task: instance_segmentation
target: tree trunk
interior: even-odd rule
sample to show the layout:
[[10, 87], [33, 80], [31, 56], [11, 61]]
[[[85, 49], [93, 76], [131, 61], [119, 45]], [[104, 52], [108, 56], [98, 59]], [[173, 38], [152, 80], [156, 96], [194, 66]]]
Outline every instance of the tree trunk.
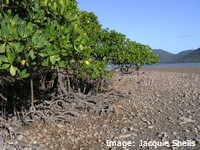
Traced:
[[34, 94], [33, 81], [31, 77], [30, 79], [30, 83], [31, 97], [31, 109], [34, 109]]
[[139, 71], [140, 67], [138, 66], [136, 66], [137, 76], [138, 78], [139, 76]]

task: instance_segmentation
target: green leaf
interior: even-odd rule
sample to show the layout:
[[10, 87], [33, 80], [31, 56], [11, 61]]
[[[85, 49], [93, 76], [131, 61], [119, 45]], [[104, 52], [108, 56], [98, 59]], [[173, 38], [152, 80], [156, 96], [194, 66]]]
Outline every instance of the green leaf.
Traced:
[[17, 69], [17, 73], [21, 78], [22, 74], [21, 71], [19, 70], [21, 69]]
[[69, 5], [70, 5], [70, 0], [66, 0], [66, 4]]
[[73, 59], [71, 59], [70, 62], [71, 65], [75, 63], [76, 61]]
[[43, 53], [39, 53], [39, 56], [44, 57], [45, 57], [45, 54]]
[[53, 64], [55, 64], [56, 61], [54, 56], [50, 56], [50, 62]]
[[37, 31], [32, 37], [31, 41], [32, 41], [34, 47], [39, 41], [39, 37], [38, 39], [39, 33]]
[[10, 74], [13, 76], [17, 75], [16, 74], [16, 70], [17, 70], [12, 64], [10, 67]]
[[0, 48], [0, 53], [4, 53], [5, 51], [5, 43], [1, 45]]
[[80, 45], [79, 48], [81, 51], [84, 49], [83, 45]]
[[21, 78], [26, 78], [30, 76], [30, 73], [27, 73], [27, 70], [25, 69], [23, 70], [22, 70], [21, 74]]
[[16, 57], [17, 56], [13, 53], [9, 52], [7, 52], [7, 57], [9, 61], [9, 62], [13, 63]]
[[19, 53], [20, 51], [21, 53], [24, 48], [23, 44], [22, 46], [21, 43], [9, 43], [9, 45], [13, 48], [15, 52]]
[[64, 5], [64, 0], [60, 0], [60, 3], [63, 8]]
[[55, 2], [53, 2], [53, 8], [52, 6], [53, 10], [55, 10], [57, 9], [57, 3]]
[[29, 53], [29, 56], [33, 59], [35, 59], [36, 55], [35, 57], [34, 52], [32, 49]]
[[46, 44], [43, 42], [38, 42], [35, 46], [35, 48], [41, 48]]
[[22, 73], [22, 75], [26, 73], [27, 69], [23, 69], [21, 73]]
[[59, 63], [59, 67], [65, 67], [65, 61], [60, 61]]
[[30, 73], [25, 73], [23, 76], [23, 78], [26, 78], [30, 76]]
[[9, 33], [8, 27], [4, 27], [3, 25], [2, 30], [3, 28], [2, 35], [4, 39], [8, 39]]
[[15, 21], [14, 19], [11, 19], [10, 22], [12, 26], [14, 26], [16, 22]]
[[9, 62], [7, 57], [3, 55], [0, 55], [0, 61], [5, 62]]
[[8, 69], [10, 66], [10, 64], [3, 64], [1, 68], [2, 69]]
[[18, 44], [17, 42], [16, 47], [17, 52], [22, 52], [22, 51], [24, 48], [24, 46], [19, 43]]
[[42, 66], [49, 67], [50, 67], [49, 61], [50, 62], [49, 58], [45, 58], [47, 59], [43, 59]]
[[27, 29], [30, 30], [32, 30], [33, 29], [33, 25], [30, 21], [27, 25]]
[[47, 7], [48, 0], [44, 0], [44, 6]]
[[56, 60], [57, 62], [60, 61], [60, 57], [57, 55], [52, 55], [54, 56], [50, 56], [50, 62], [53, 64], [55, 64]]
[[21, 38], [24, 38], [25, 32], [26, 29], [24, 25], [21, 25], [19, 28], [18, 33], [20, 37], [21, 35]]

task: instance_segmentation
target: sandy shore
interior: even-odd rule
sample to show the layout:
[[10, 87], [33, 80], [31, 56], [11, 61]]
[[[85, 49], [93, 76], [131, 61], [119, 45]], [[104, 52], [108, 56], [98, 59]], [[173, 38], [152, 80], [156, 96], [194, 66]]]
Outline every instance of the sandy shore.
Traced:
[[187, 73], [191, 73], [200, 74], [200, 66], [178, 66], [180, 67], [176, 66], [173, 66], [169, 67], [145, 67], [145, 69], [159, 71], [172, 72]]

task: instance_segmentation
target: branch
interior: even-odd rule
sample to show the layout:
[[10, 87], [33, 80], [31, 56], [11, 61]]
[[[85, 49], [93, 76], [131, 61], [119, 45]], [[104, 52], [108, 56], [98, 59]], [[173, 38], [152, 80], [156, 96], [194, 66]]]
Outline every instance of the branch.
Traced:
[[5, 101], [7, 101], [7, 98], [2, 95], [4, 94], [0, 93], [0, 98], [1, 98]]

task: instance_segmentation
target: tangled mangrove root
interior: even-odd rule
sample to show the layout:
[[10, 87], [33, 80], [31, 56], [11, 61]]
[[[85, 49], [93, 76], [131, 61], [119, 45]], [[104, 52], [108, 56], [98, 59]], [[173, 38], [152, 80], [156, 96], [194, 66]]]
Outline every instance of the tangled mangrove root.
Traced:
[[116, 91], [112, 91], [107, 93], [100, 93], [93, 95], [90, 94], [86, 95], [80, 93], [78, 94], [74, 94], [67, 98], [65, 96], [61, 95], [51, 100], [36, 101], [34, 107], [35, 108], [21, 110], [15, 113], [16, 114], [8, 118], [4, 117], [0, 117], [0, 145], [1, 149], [22, 149], [26, 148], [33, 149], [39, 149], [42, 147], [39, 145], [29, 144], [25, 144], [18, 141], [16, 136], [24, 133], [18, 133], [16, 129], [23, 126], [30, 126], [41, 122], [46, 123], [54, 122], [65, 124], [65, 125], [70, 124], [70, 122], [74, 117], [78, 118], [83, 116], [86, 113], [90, 113], [94, 115], [100, 115], [106, 113], [113, 113], [116, 111], [113, 107], [113, 102], [119, 99], [123, 98], [127, 99], [127, 95]]

